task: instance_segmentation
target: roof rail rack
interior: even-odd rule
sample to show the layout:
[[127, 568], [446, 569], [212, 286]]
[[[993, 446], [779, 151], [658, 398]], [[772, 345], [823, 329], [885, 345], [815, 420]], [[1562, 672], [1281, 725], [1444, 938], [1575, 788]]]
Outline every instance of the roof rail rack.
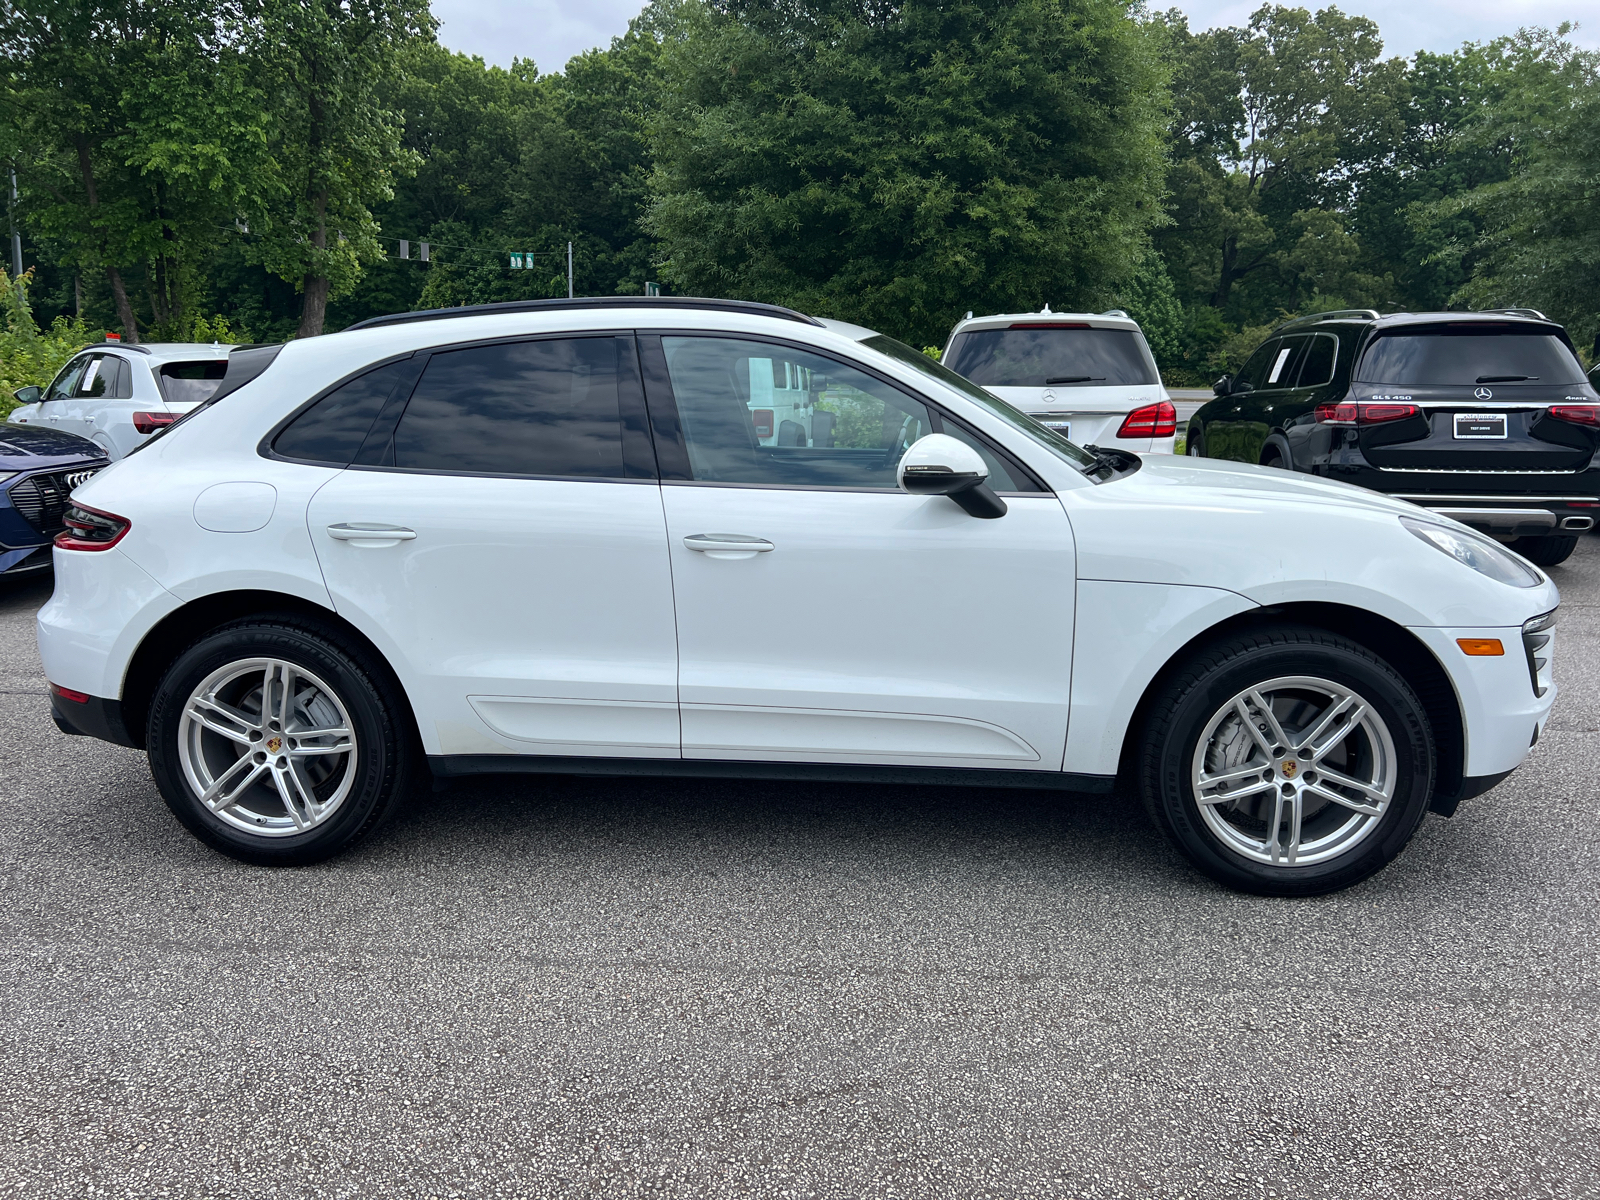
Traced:
[[1353, 318], [1375, 320], [1380, 319], [1380, 314], [1374, 309], [1366, 308], [1364, 309], [1354, 309], [1332, 310], [1293, 318], [1277, 326], [1274, 332], [1301, 325], [1310, 324], [1326, 320], [1349, 319]]
[[426, 310], [370, 318], [348, 326], [349, 331], [423, 321], [515, 313], [625, 307], [668, 309], [694, 309], [742, 313], [780, 318], [816, 326], [822, 324], [812, 317], [785, 307], [763, 303], [724, 299], [683, 297], [608, 296], [503, 302]]
[[88, 344], [84, 349], [99, 347], [114, 347], [147, 354], [151, 353], [148, 347], [137, 343], [130, 343], [112, 340], [102, 340], [102, 341]]
[[1527, 307], [1506, 307], [1497, 309], [1481, 310], [1482, 312], [1519, 316], [1548, 321], [1550, 319], [1541, 311]]

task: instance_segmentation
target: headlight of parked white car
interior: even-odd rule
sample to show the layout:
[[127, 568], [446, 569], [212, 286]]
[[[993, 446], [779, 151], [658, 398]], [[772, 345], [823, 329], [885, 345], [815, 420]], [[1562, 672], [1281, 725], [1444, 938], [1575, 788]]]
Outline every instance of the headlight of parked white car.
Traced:
[[1402, 524], [1417, 537], [1472, 569], [1501, 583], [1520, 588], [1529, 588], [1541, 584], [1540, 576], [1522, 560], [1492, 541], [1444, 526], [1407, 517], [1400, 517]]

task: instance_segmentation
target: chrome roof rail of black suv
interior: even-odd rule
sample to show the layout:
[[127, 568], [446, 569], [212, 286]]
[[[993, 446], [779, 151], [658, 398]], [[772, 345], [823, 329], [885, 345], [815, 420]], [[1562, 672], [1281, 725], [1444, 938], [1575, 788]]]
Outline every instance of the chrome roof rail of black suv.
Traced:
[[422, 321], [486, 315], [598, 308], [651, 308], [733, 312], [773, 317], [818, 326], [822, 323], [810, 316], [785, 307], [763, 303], [711, 298], [675, 297], [608, 296], [503, 302], [426, 310], [370, 318], [347, 326], [349, 331]]
[[1507, 307], [1498, 309], [1482, 310], [1478, 311], [1489, 314], [1500, 314], [1525, 317], [1546, 321], [1551, 320], [1542, 311], [1528, 307]]
[[1374, 309], [1345, 309], [1316, 313], [1291, 319], [1275, 327], [1274, 333], [1290, 328], [1332, 320], [1347, 320], [1351, 319], [1374, 320], [1380, 319], [1380, 314]]

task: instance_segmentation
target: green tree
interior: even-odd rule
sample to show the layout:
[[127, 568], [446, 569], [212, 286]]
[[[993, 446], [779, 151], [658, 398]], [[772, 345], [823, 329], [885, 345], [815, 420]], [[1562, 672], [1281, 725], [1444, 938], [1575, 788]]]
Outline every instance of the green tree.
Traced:
[[1600, 303], [1593, 284], [1600, 264], [1600, 216], [1593, 200], [1600, 187], [1600, 149], [1594, 134], [1600, 126], [1600, 54], [1573, 46], [1566, 25], [1555, 31], [1526, 31], [1485, 48], [1494, 75], [1493, 102], [1479, 106], [1453, 143], [1465, 154], [1498, 153], [1508, 167], [1506, 177], [1440, 201], [1419, 216], [1423, 230], [1464, 218], [1483, 229], [1476, 239], [1457, 235], [1435, 257], [1470, 274], [1452, 298], [1479, 308], [1526, 304], [1550, 312], [1584, 342], [1600, 334]]
[[645, 226], [661, 240], [666, 278], [683, 291], [778, 301], [883, 328], [918, 344], [939, 341], [964, 309], [993, 311], [1106, 301], [1131, 277], [1161, 210], [1166, 78], [1149, 33], [1121, 0], [972, 0], [863, 5], [832, 0], [720, 0], [688, 11], [665, 44], [668, 96], [655, 143], [654, 200]]
[[435, 23], [424, 0], [261, 0], [250, 47], [271, 117], [271, 140], [263, 176], [248, 208], [250, 256], [277, 276], [296, 285], [303, 297], [298, 336], [322, 333], [329, 299], [353, 291], [365, 265], [382, 257], [372, 206], [390, 198], [394, 176], [415, 169], [418, 156], [402, 147], [402, 118], [386, 99], [386, 90], [411, 44], [432, 37]]

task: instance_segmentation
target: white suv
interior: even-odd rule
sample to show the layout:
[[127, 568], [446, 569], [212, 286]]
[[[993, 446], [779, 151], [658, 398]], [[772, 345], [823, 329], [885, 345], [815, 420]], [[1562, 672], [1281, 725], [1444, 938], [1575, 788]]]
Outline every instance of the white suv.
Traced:
[[1051, 313], [1047, 305], [1040, 313], [969, 316], [954, 327], [942, 356], [943, 363], [1076, 443], [1146, 453], [1172, 453], [1175, 447], [1176, 413], [1139, 324], [1119, 309], [1100, 313]]
[[[56, 593], [39, 615], [39, 643], [60, 727], [147, 749], [159, 787], [179, 819], [215, 848], [258, 864], [305, 863], [337, 853], [371, 830], [418, 777], [500, 772], [799, 777], [1058, 788], [1107, 796], [1119, 776], [1141, 792], [1157, 822], [1202, 869], [1235, 886], [1273, 893], [1326, 892], [1372, 873], [1398, 853], [1425, 814], [1486, 790], [1522, 761], [1549, 713], [1554, 584], [1521, 559], [1463, 526], [1371, 492], [1250, 465], [1082, 450], [915, 350], [869, 331], [752, 303], [639, 299], [520, 303], [383, 318], [342, 333], [237, 353], [214, 400], [77, 490], [55, 553]], [[768, 444], [752, 416], [759, 382], [823, 376], [836, 419], [829, 444]]]
[[47, 389], [23, 388], [16, 396], [25, 402], [8, 416], [8, 423], [55, 428], [87, 438], [104, 448], [113, 460], [126, 456], [162, 427], [173, 422], [208, 398], [221, 384], [233, 347], [216, 344], [147, 343], [134, 345], [110, 342], [94, 345], [68, 361]]

